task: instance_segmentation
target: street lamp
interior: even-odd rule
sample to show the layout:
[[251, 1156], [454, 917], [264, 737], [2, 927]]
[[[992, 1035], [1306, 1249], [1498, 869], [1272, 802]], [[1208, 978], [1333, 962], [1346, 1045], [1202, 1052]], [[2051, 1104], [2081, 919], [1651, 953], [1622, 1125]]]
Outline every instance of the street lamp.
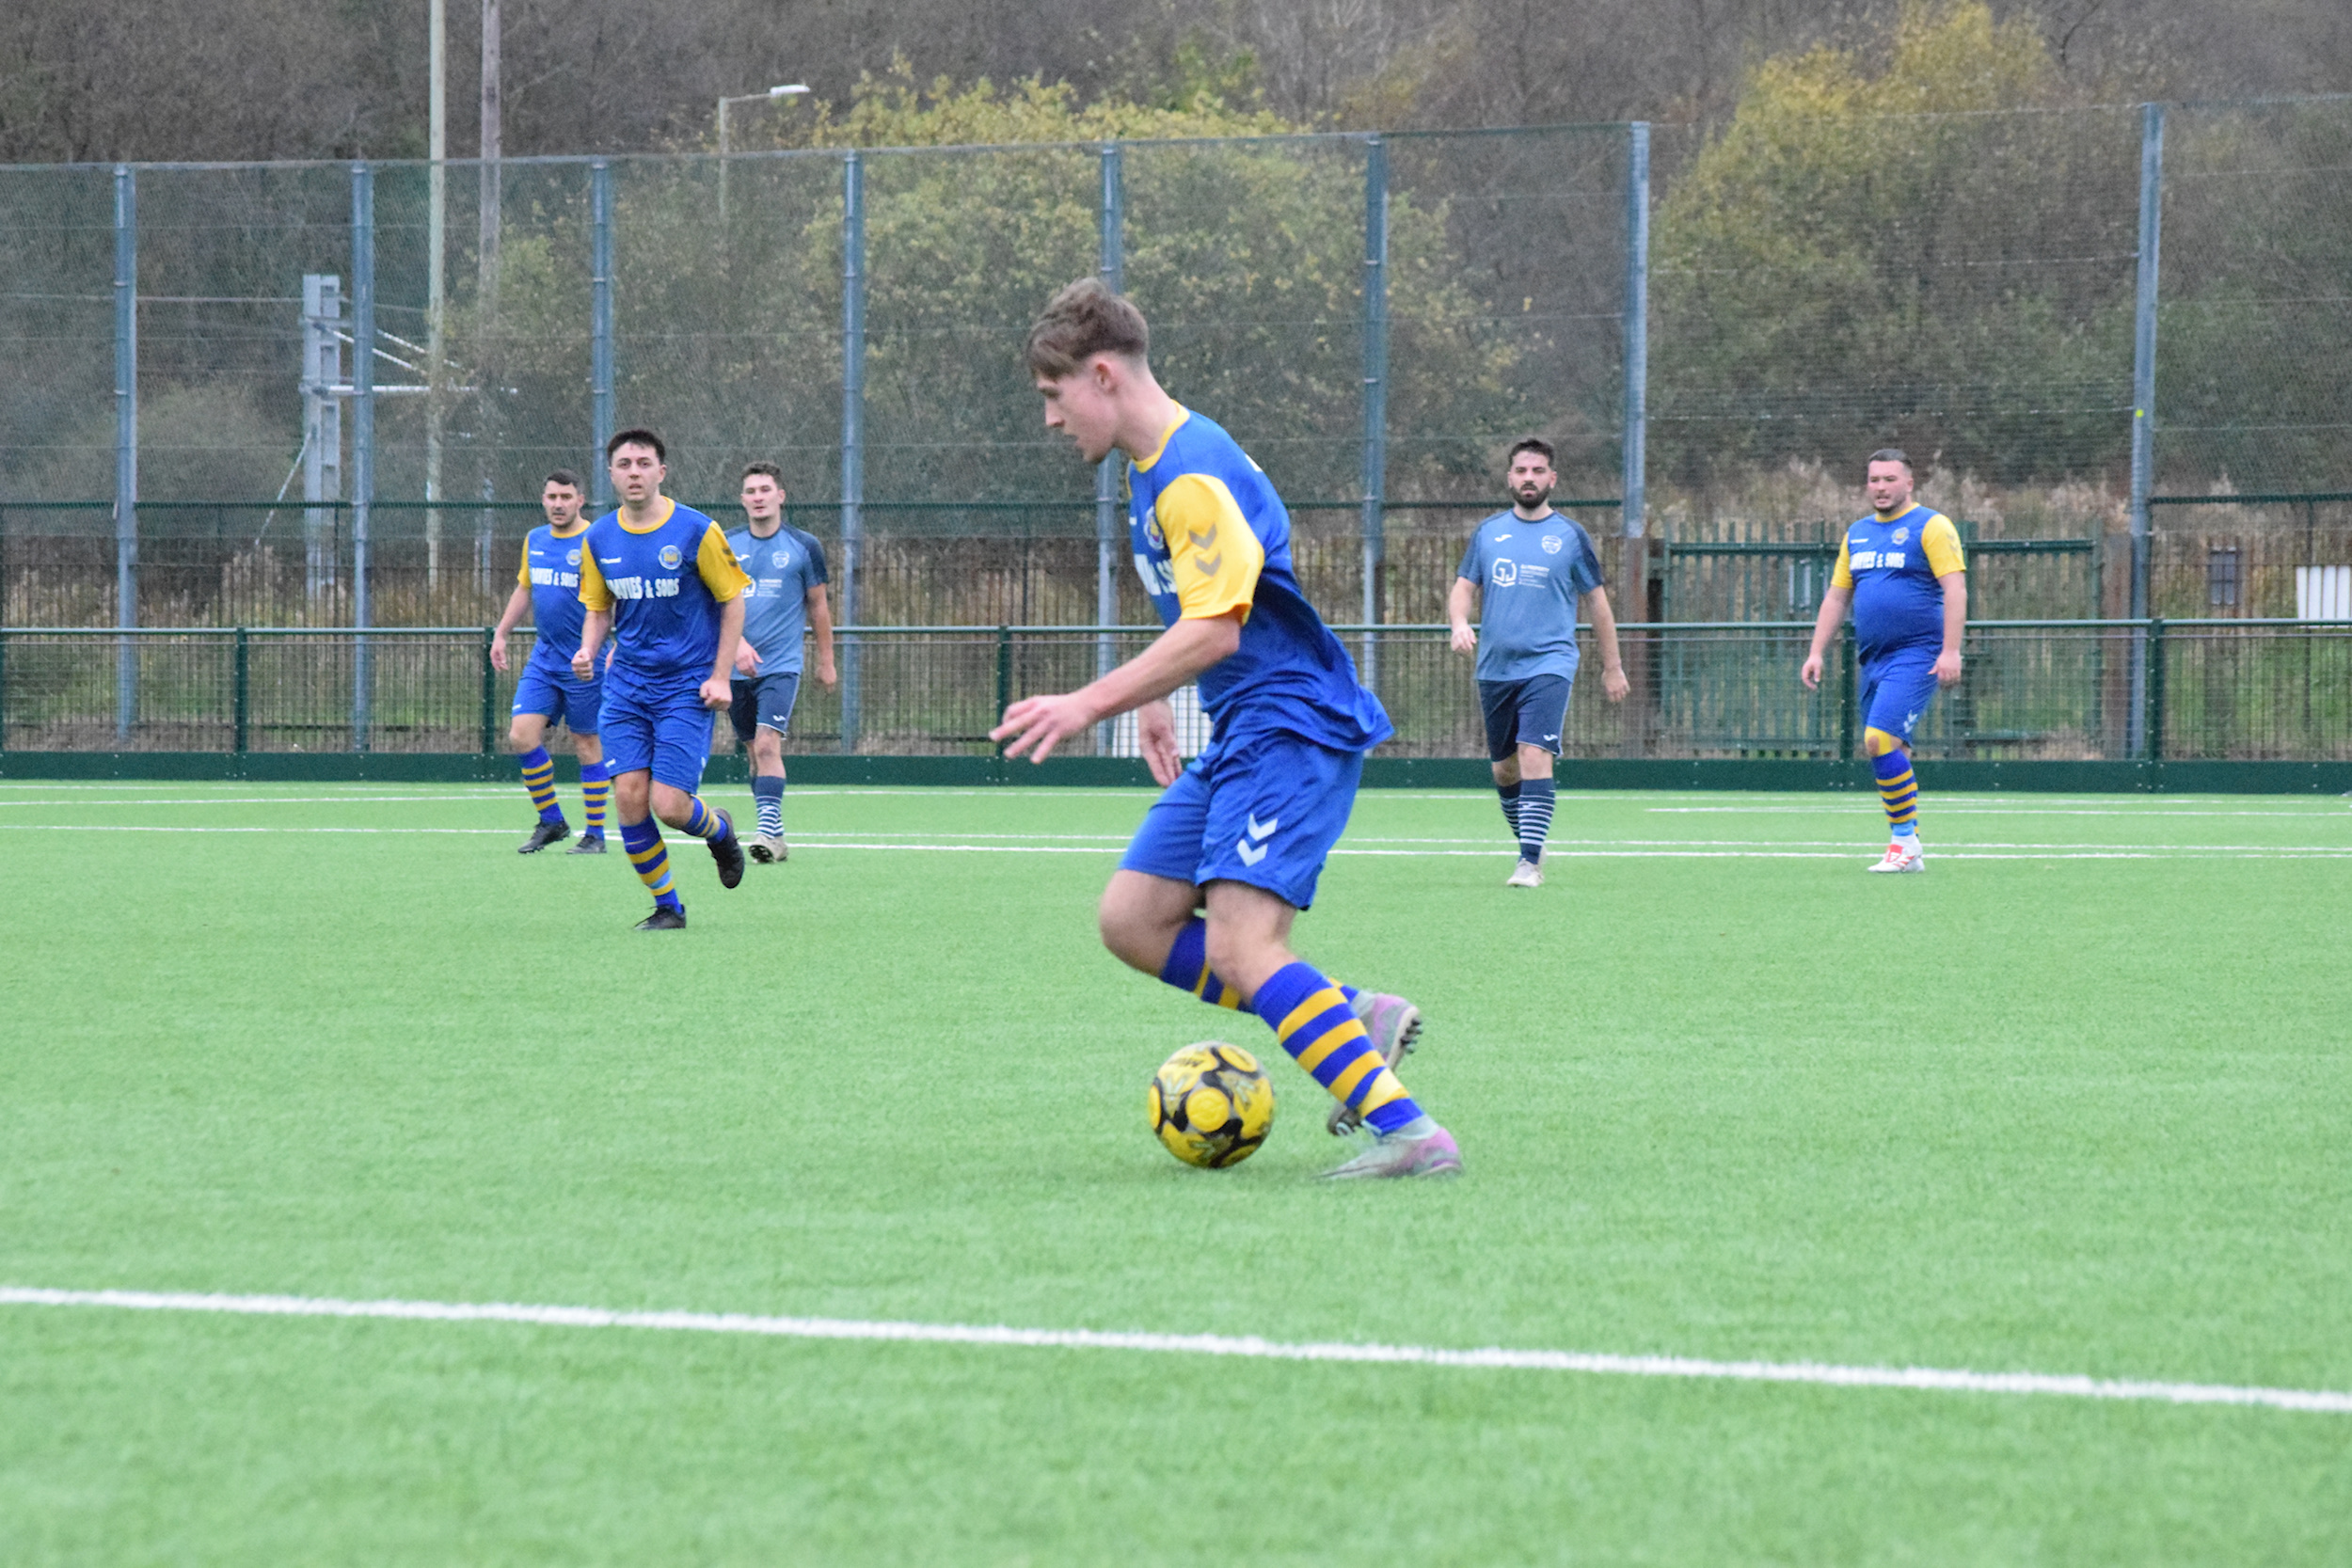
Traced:
[[719, 206], [722, 226], [726, 222], [727, 197], [727, 159], [730, 152], [729, 123], [729, 105], [734, 103], [763, 103], [798, 97], [812, 92], [808, 85], [796, 83], [772, 87], [761, 93], [718, 98], [716, 114], [719, 151], [721, 157]]

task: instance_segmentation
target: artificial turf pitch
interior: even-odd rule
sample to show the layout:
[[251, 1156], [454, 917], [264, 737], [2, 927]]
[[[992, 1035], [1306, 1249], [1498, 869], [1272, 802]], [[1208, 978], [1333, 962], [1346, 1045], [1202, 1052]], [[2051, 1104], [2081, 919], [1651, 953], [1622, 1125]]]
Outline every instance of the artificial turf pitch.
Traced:
[[[2344, 974], [2352, 810], [2317, 799], [1926, 798], [1927, 876], [1864, 876], [1879, 839], [1867, 796], [1621, 795], [1564, 800], [1546, 889], [1518, 894], [1490, 796], [1368, 792], [1295, 942], [1332, 974], [1414, 996], [1430, 1021], [1406, 1085], [1460, 1136], [1470, 1171], [1459, 1182], [1327, 1186], [1320, 1091], [1278, 1058], [1281, 1111], [1266, 1149], [1222, 1174], [1178, 1167], [1144, 1129], [1144, 1081], [1175, 1045], [1223, 1037], [1273, 1055], [1264, 1029], [1124, 972], [1094, 944], [1092, 900], [1148, 796], [1117, 791], [793, 791], [791, 860], [723, 894], [700, 846], [673, 838], [691, 928], [634, 934], [646, 901], [624, 857], [515, 856], [529, 817], [518, 787], [0, 785], [8, 994], [0, 1078], [0, 1286], [520, 1303], [1464, 1348], [1489, 1346], [2352, 1390], [2352, 988]], [[798, 1339], [480, 1323], [341, 1321], [0, 1305], [0, 1560], [9, 1563], [2342, 1562], [2352, 1557], [2352, 1414], [1451, 1367], [1303, 1364], [1161, 1352]]]

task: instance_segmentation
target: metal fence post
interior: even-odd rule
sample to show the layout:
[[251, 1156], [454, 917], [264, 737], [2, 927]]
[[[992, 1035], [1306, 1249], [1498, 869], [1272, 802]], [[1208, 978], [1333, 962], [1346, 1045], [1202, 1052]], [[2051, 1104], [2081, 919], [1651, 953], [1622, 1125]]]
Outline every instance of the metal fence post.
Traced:
[[[2156, 316], [2159, 284], [2162, 166], [2164, 115], [2160, 103], [2143, 104], [2135, 321], [2129, 526], [2131, 545], [2129, 617], [2137, 620], [2150, 616], [2149, 585], [2151, 543], [2149, 498], [2153, 483], [2153, 437], [2155, 420]], [[2147, 695], [2151, 654], [2144, 638], [2135, 637], [2131, 672], [2132, 713], [2137, 721]]]
[[232, 748], [235, 754], [243, 757], [249, 750], [249, 641], [247, 628], [239, 626], [234, 632], [232, 676]]
[[862, 166], [858, 151], [846, 152], [844, 166], [842, 425], [840, 468], [842, 559], [840, 606], [842, 629], [840, 747], [845, 753], [857, 749], [860, 721], [860, 650], [856, 630], [859, 616], [858, 572], [862, 540], [863, 427], [865, 382], [865, 225]]
[[614, 371], [612, 298], [613, 223], [611, 170], [607, 162], [599, 159], [591, 165], [591, 370], [593, 453], [589, 470], [595, 475], [591, 490], [600, 507], [610, 503], [612, 496], [604, 449], [613, 432]]
[[[1379, 578], [1384, 554], [1385, 466], [1388, 341], [1388, 279], [1387, 276], [1389, 197], [1387, 147], [1377, 135], [1368, 138], [1366, 147], [1365, 242], [1362, 301], [1362, 564], [1361, 622], [1369, 628], [1380, 622]], [[1377, 689], [1377, 633], [1365, 631], [1361, 677], [1368, 688]]]
[[1624, 419], [1621, 491], [1621, 521], [1624, 537], [1638, 540], [1645, 535], [1645, 465], [1647, 344], [1647, 284], [1649, 236], [1650, 128], [1646, 121], [1629, 124], [1626, 278], [1623, 311]]
[[1839, 697], [1840, 718], [1840, 760], [1849, 761], [1854, 759], [1857, 723], [1857, 657], [1855, 641], [1851, 632], [1840, 631], [1840, 676]]
[[370, 750], [372, 679], [371, 648], [364, 630], [371, 625], [370, 586], [371, 514], [374, 489], [375, 396], [373, 364], [375, 345], [375, 247], [373, 169], [366, 162], [352, 165], [352, 253], [354, 325], [353, 387], [354, 421], [353, 503], [353, 626], [359, 630], [355, 638], [352, 708], [352, 751]]
[[[1095, 623], [1104, 628], [1116, 624], [1119, 615], [1116, 568], [1120, 530], [1118, 497], [1120, 457], [1116, 451], [1104, 455], [1096, 474], [1097, 587]], [[1100, 276], [1113, 292], [1123, 292], [1123, 171], [1120, 147], [1111, 141], [1101, 148], [1099, 235]], [[1096, 678], [1105, 675], [1116, 666], [1116, 641], [1106, 630], [1097, 637]], [[1114, 743], [1115, 722], [1106, 721], [1097, 726], [1096, 748], [1098, 754], [1108, 754]]]
[[[137, 445], [136, 174], [128, 165], [117, 165], [114, 173], [115, 274], [113, 279], [116, 420], [116, 487], [115, 509], [118, 626], [126, 631], [138, 626]], [[126, 637], [119, 642], [115, 736], [127, 741], [136, 721], [138, 665], [135, 640]]]
[[[1010, 705], [1012, 686], [1012, 639], [1009, 626], [1000, 624], [996, 629], [995, 668], [996, 701], [995, 709], [999, 715]], [[998, 749], [1000, 755], [1004, 748], [1000, 745]]]
[[495, 754], [495, 670], [491, 653], [495, 628], [484, 627], [482, 631], [481, 658], [480, 752], [486, 757]]
[[2162, 618], [2153, 618], [2147, 623], [2144, 645], [2147, 663], [2146, 709], [2143, 724], [2146, 740], [2146, 759], [2152, 762], [2163, 762], [2165, 755], [2165, 624]]
[[5, 751], [7, 746], [7, 672], [6, 657], [8, 640], [6, 631], [0, 631], [0, 751]]

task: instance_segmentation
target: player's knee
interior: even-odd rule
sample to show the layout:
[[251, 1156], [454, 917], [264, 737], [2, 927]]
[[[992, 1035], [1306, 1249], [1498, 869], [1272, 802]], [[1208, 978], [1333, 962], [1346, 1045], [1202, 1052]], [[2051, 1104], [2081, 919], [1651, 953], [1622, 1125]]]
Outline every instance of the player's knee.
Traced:
[[1155, 974], [1163, 965], [1176, 932], [1120, 895], [1118, 887], [1107, 889], [1098, 907], [1098, 932], [1106, 950], [1133, 968]]
[[511, 745], [517, 751], [526, 752], [535, 747], [541, 738], [538, 726], [517, 720], [510, 727], [508, 737]]
[[1506, 788], [1516, 785], [1521, 782], [1519, 765], [1516, 755], [1492, 762], [1492, 774], [1497, 786]]
[[1866, 753], [1874, 758], [1905, 749], [1901, 738], [1890, 733], [1874, 727], [1866, 728], [1863, 739]]

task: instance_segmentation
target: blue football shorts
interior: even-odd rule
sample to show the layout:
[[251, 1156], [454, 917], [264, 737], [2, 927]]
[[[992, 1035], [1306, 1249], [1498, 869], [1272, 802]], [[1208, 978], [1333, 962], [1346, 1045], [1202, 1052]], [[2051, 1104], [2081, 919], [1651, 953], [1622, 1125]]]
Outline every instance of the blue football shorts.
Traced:
[[649, 768], [653, 781], [691, 793], [698, 790], [710, 750], [712, 713], [701, 702], [697, 686], [684, 677], [675, 677], [650, 690], [609, 681], [602, 706], [604, 763], [610, 775]]
[[1935, 647], [1898, 649], [1861, 664], [1859, 700], [1866, 726], [1897, 736], [1908, 748], [1914, 732], [1939, 689], [1933, 668], [1940, 650]]
[[535, 714], [566, 724], [574, 735], [593, 736], [598, 733], [603, 684], [601, 677], [583, 681], [574, 676], [568, 657], [561, 662], [542, 658], [534, 651], [517, 678], [513, 715]]
[[1517, 680], [1481, 680], [1477, 683], [1484, 715], [1490, 760], [1499, 762], [1514, 754], [1517, 746], [1534, 746], [1560, 756], [1573, 676], [1546, 673]]
[[733, 679], [730, 718], [738, 740], [748, 744], [761, 726], [774, 731], [780, 736], [786, 732], [796, 700], [801, 674], [797, 673], [763, 673], [749, 679]]
[[1227, 879], [1264, 889], [1298, 910], [1310, 908], [1324, 861], [1346, 827], [1361, 774], [1362, 753], [1334, 751], [1293, 736], [1264, 732], [1214, 743], [1153, 802], [1120, 864], [1121, 868], [1198, 885]]

